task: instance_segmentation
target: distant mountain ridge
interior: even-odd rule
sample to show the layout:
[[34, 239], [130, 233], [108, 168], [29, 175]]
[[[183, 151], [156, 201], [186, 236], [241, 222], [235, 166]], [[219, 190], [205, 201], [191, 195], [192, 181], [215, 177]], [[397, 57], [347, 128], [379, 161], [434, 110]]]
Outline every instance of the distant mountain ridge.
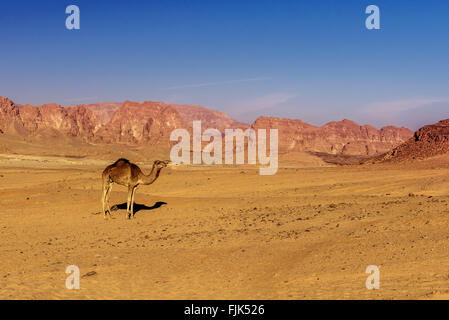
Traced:
[[332, 154], [335, 155], [347, 155], [370, 156], [383, 153], [399, 145], [411, 137], [413, 132], [405, 127], [399, 128], [391, 126], [384, 127], [379, 130], [372, 126], [367, 125], [361, 126], [353, 121], [345, 119], [337, 122], [330, 122], [320, 127], [313, 126], [300, 120], [282, 119], [274, 117], [260, 117], [253, 123], [252, 127], [257, 129], [262, 128], [278, 128], [279, 134], [280, 152], [299, 151], [303, 151]]
[[346, 119], [338, 122], [330, 122], [321, 127], [317, 127], [296, 119], [280, 119], [276, 117], [260, 117], [250, 125], [234, 120], [224, 113], [197, 106], [148, 101], [140, 102], [126, 101], [122, 103], [110, 102], [76, 105], [65, 107], [55, 104], [45, 104], [41, 106], [17, 105], [8, 98], [0, 97], [0, 134], [21, 136], [30, 139], [44, 139], [49, 136], [65, 139], [75, 139], [88, 143], [110, 144], [117, 143], [133, 145], [151, 145], [170, 146], [170, 133], [177, 128], [191, 129], [193, 120], [201, 120], [203, 130], [214, 127], [224, 133], [225, 128], [279, 129], [279, 152], [301, 151], [345, 155], [370, 156], [384, 153], [396, 147], [412, 137], [413, 132], [408, 129], [389, 126], [379, 130], [369, 125], [361, 126], [354, 122]]

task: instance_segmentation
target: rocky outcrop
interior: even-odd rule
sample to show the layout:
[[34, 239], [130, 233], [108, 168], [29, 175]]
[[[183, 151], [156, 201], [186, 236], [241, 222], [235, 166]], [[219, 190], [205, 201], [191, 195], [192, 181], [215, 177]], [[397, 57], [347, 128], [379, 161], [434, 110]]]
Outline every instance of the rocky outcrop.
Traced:
[[383, 161], [402, 161], [418, 159], [423, 159], [444, 154], [449, 153], [449, 119], [446, 119], [434, 124], [425, 126], [415, 132], [413, 136], [404, 143], [374, 160]]
[[10, 99], [4, 97], [0, 97], [0, 129], [3, 133], [7, 132], [9, 128], [14, 122], [15, 121], [19, 119], [19, 107], [14, 104]]

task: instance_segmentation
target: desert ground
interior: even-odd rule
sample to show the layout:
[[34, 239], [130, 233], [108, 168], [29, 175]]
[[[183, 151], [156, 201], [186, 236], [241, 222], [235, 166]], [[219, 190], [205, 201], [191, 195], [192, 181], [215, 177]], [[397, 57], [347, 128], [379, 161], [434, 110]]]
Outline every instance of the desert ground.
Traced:
[[[139, 187], [135, 201], [136, 217], [130, 220], [125, 219], [127, 191], [125, 187], [114, 185], [111, 198], [112, 219], [104, 220], [101, 211], [101, 171], [113, 161], [69, 157], [0, 155], [0, 299], [432, 299], [449, 298], [449, 156], [414, 163], [340, 166], [319, 164], [311, 166], [280, 163], [278, 174], [271, 176], [260, 176], [257, 167], [182, 166], [164, 169], [154, 185]], [[368, 290], [365, 286], [367, 265], [377, 265], [380, 270], [380, 290]], [[65, 285], [68, 265], [77, 265], [81, 272], [80, 290], [68, 290]], [[147, 174], [151, 163], [137, 162]]]

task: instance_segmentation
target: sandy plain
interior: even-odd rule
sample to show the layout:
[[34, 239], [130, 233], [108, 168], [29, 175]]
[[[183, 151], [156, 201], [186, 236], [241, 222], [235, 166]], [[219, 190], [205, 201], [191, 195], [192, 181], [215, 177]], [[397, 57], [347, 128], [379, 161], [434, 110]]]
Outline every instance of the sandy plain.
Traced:
[[[239, 167], [187, 166], [164, 169], [155, 185], [139, 187], [136, 196], [136, 219], [125, 220], [127, 188], [114, 185], [110, 205], [116, 205], [112, 220], [104, 220], [101, 211], [101, 171], [112, 161], [69, 157], [8, 155], [2, 154], [0, 161], [0, 299], [441, 299], [449, 298], [449, 156], [406, 164], [333, 166], [315, 162], [311, 165], [282, 165], [274, 176], [260, 176], [256, 167], [243, 166]], [[65, 285], [68, 265], [77, 265], [81, 270], [80, 290], [68, 290]], [[367, 265], [377, 265], [380, 270], [380, 290], [366, 290]], [[150, 162], [138, 162], [147, 173], [150, 167]]]

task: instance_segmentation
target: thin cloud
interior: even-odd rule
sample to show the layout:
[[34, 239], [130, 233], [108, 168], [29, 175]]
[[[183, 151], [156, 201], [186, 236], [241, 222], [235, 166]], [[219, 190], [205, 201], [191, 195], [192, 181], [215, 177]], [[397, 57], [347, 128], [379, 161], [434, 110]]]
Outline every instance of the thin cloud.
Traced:
[[406, 111], [422, 107], [429, 106], [436, 103], [446, 102], [449, 101], [449, 98], [421, 98], [417, 99], [409, 99], [397, 100], [378, 102], [374, 102], [366, 105], [362, 110], [363, 113], [375, 115], [386, 114], [391, 116]]
[[71, 103], [76, 102], [82, 102], [90, 100], [98, 99], [98, 97], [94, 96], [92, 97], [88, 97], [76, 98], [66, 99], [63, 101]]
[[216, 82], [212, 82], [193, 84], [189, 84], [164, 88], [160, 89], [163, 90], [177, 89], [188, 88], [195, 88], [202, 87], [215, 86], [229, 84], [245, 82], [249, 82], [260, 81], [268, 80], [271, 78], [264, 77], [260, 77], [258, 78], [254, 78], [240, 79], [224, 81]]
[[440, 119], [442, 112], [441, 106], [449, 102], [449, 98], [436, 97], [434, 98], [426, 98], [404, 99], [385, 101], [373, 102], [366, 105], [360, 110], [359, 115], [364, 121], [376, 126], [379, 127], [387, 125], [406, 126], [413, 130], [417, 129], [427, 122], [431, 122], [436, 119]]
[[291, 100], [298, 96], [296, 94], [280, 92], [278, 93], [273, 93], [233, 103], [233, 108], [242, 112], [255, 111], [274, 108]]
[[229, 107], [228, 111], [231, 116], [245, 122], [252, 122], [256, 118], [263, 115], [267, 116], [271, 116], [279, 113], [279, 110], [283, 110], [287, 103], [291, 102], [291, 100], [295, 98], [299, 95], [297, 94], [282, 92], [276, 92], [268, 94], [234, 102]]

